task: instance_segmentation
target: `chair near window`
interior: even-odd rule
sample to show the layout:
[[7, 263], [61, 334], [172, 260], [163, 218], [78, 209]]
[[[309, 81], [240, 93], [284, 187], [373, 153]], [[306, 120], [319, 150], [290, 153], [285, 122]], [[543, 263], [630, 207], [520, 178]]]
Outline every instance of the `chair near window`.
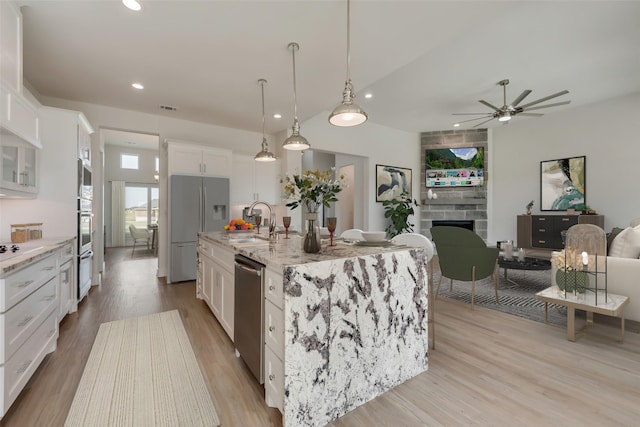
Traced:
[[138, 244], [146, 243], [147, 248], [149, 251], [152, 235], [145, 229], [138, 229], [135, 225], [131, 224], [129, 226], [129, 230], [134, 242], [134, 245], [132, 251], [132, 257], [133, 257], [137, 243]]
[[497, 248], [487, 247], [484, 241], [474, 232], [460, 227], [438, 226], [430, 229], [436, 248], [441, 274], [435, 294], [436, 298], [439, 292], [442, 277], [450, 278], [450, 289], [452, 289], [453, 280], [471, 281], [471, 308], [473, 311], [474, 303], [475, 281], [492, 276], [494, 285], [496, 301], [499, 305], [497, 282], [497, 263], [499, 252]]

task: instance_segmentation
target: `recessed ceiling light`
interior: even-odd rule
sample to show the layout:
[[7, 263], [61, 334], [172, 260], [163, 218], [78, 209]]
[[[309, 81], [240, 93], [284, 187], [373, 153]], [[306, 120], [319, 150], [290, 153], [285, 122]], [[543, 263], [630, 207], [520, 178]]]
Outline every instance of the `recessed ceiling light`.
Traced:
[[367, 99], [373, 98], [372, 97], [373, 95], [371, 93], [367, 93], [363, 96]]
[[132, 83], [131, 86], [136, 89], [140, 90], [144, 89], [144, 86], [142, 84], [135, 82], [137, 83]]
[[457, 123], [453, 124], [453, 127], [459, 127], [460, 125], [460, 123]]
[[139, 11], [141, 10], [141, 6], [139, 2], [135, 0], [122, 0], [122, 3], [129, 9], [135, 11]]
[[276, 119], [278, 119], [282, 118], [282, 115], [278, 113], [277, 113], [272, 116]]

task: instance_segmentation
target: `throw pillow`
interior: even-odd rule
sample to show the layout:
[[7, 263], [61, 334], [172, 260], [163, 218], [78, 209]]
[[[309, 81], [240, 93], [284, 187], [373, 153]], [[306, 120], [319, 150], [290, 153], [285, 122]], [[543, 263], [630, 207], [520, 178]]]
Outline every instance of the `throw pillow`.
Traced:
[[640, 258], [640, 229], [636, 229], [628, 226], [615, 237], [611, 245], [611, 249], [608, 256], [626, 258]]
[[624, 230], [624, 228], [616, 227], [615, 226], [609, 234], [608, 232], [607, 239], [607, 254], [611, 255], [610, 254], [611, 248], [612, 243], [618, 234]]

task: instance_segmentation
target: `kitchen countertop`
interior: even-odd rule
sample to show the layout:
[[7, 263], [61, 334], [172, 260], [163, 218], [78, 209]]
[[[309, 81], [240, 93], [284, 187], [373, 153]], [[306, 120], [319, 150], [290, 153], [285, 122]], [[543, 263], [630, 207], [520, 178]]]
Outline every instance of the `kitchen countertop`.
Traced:
[[[287, 266], [319, 262], [324, 261], [385, 253], [409, 249], [403, 245], [396, 245], [387, 241], [378, 244], [345, 242], [339, 239], [334, 239], [334, 246], [329, 246], [329, 239], [322, 239], [322, 246], [320, 252], [313, 254], [304, 252], [303, 247], [304, 235], [290, 234], [290, 238], [286, 239], [281, 234], [276, 242], [267, 241], [254, 243], [234, 243], [229, 239], [240, 239], [255, 236], [256, 232], [243, 233], [210, 232], [206, 233], [199, 233], [199, 236], [208, 240], [228, 247], [238, 253], [270, 266], [281, 268]], [[266, 234], [260, 233], [260, 238], [267, 238]]]
[[[24, 266], [34, 261], [47, 255], [65, 245], [74, 241], [76, 236], [70, 237], [56, 237], [40, 239], [16, 244], [20, 247], [19, 254], [7, 260], [0, 260], [0, 277], [19, 269]], [[7, 243], [8, 248], [12, 243]]]

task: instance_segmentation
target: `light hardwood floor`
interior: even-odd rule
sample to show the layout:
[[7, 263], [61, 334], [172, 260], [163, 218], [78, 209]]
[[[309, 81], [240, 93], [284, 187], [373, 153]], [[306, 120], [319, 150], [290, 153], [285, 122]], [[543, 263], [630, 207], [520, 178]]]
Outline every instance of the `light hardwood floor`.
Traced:
[[[624, 345], [617, 342], [619, 331], [616, 326], [596, 324], [575, 343], [567, 341], [564, 328], [534, 322], [478, 307], [472, 313], [466, 305], [440, 297], [436, 304], [436, 350], [431, 352], [428, 371], [355, 410], [335, 422], [334, 426], [459, 426], [477, 425], [506, 426], [576, 425], [637, 426], [640, 420], [640, 333], [627, 333]], [[194, 282], [168, 285], [154, 277], [156, 258], [130, 258], [130, 249], [109, 249], [106, 254], [107, 272], [103, 285], [92, 289], [76, 314], [68, 315], [61, 325], [57, 351], [48, 356], [5, 417], [2, 426], [59, 426], [63, 425], [99, 325], [104, 322], [174, 309], [179, 310], [205, 377], [223, 426], [282, 426], [279, 411], [265, 407], [263, 392], [234, 353], [234, 347], [205, 304], [195, 298]]]

